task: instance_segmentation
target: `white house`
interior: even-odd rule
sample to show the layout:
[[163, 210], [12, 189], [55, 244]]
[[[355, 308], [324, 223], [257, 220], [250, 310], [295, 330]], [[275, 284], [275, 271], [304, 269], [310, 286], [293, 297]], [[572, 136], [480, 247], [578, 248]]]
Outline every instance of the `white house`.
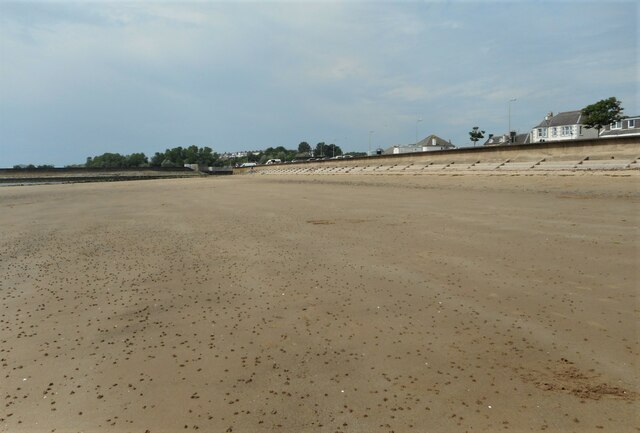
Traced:
[[531, 143], [535, 143], [551, 141], [571, 140], [593, 138], [598, 138], [597, 130], [593, 128], [587, 129], [582, 122], [583, 116], [581, 110], [575, 111], [564, 112], [553, 115], [553, 113], [548, 113], [544, 120], [531, 131]]

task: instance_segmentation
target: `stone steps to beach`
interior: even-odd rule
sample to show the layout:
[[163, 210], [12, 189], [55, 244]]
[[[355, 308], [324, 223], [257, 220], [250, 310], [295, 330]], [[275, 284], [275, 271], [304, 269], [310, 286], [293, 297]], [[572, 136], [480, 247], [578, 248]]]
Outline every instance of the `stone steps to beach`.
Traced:
[[535, 165], [541, 163], [540, 159], [535, 161], [510, 161], [498, 167], [497, 166], [497, 170], [513, 171], [523, 170], [527, 170], [532, 169]]
[[444, 163], [432, 163], [425, 167], [425, 171], [438, 171], [446, 169], [448, 167], [454, 163], [452, 162], [446, 162]]
[[480, 171], [495, 170], [504, 165], [504, 164], [509, 161], [494, 162], [478, 162], [468, 167], [467, 170], [474, 171]]
[[640, 170], [640, 158], [632, 158], [628, 157], [604, 159], [590, 159], [586, 157], [579, 160], [554, 160], [550, 161], [545, 159], [525, 161], [513, 161], [509, 160], [497, 161], [454, 161], [436, 162], [430, 161], [417, 163], [383, 164], [377, 164], [357, 166], [341, 165], [334, 165], [303, 167], [266, 167], [261, 170], [248, 172], [263, 174], [299, 174], [303, 175], [336, 174], [411, 174], [415, 175], [423, 173], [444, 171], [451, 172], [530, 171], [578, 170], [582, 171], [595, 170]]
[[576, 169], [578, 165], [583, 161], [581, 160], [572, 160], [570, 161], [543, 161], [533, 167], [534, 170], [572, 170]]
[[617, 170], [628, 169], [635, 160], [631, 159], [624, 160], [618, 159], [611, 159], [607, 160], [586, 160], [576, 167], [581, 170]]
[[367, 173], [368, 174], [376, 170], [379, 166], [367, 166], [360, 172], [365, 173]]
[[422, 171], [431, 163], [422, 163], [420, 164], [414, 164], [407, 166], [404, 170], [404, 172], [413, 173], [421, 171]]
[[401, 173], [405, 172], [408, 167], [411, 167], [411, 164], [407, 165], [405, 164], [401, 164], [403, 165], [396, 165], [392, 167], [387, 171], [390, 173]]

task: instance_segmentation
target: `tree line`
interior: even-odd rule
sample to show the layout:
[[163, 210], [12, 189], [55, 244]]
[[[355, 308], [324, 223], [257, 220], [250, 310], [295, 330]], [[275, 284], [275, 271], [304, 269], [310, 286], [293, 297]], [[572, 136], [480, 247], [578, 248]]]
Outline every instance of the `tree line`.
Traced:
[[[157, 167], [182, 167], [186, 164], [196, 164], [217, 167], [238, 165], [245, 162], [253, 162], [263, 164], [272, 159], [278, 159], [284, 162], [296, 160], [303, 160], [314, 158], [333, 157], [343, 155], [342, 149], [338, 145], [320, 142], [313, 148], [308, 142], [304, 141], [298, 145], [297, 149], [288, 149], [282, 146], [272, 147], [259, 151], [247, 152], [242, 156], [232, 156], [228, 154], [218, 154], [209, 147], [199, 147], [194, 145], [187, 147], [178, 146], [161, 152], [156, 152], [153, 156], [149, 157], [143, 153], [133, 153], [125, 156], [119, 153], [107, 153], [91, 157], [87, 157], [85, 163], [67, 166], [69, 167], [106, 168], [134, 168]], [[54, 168], [53, 164], [36, 166], [31, 164], [29, 165], [15, 165], [13, 169], [47, 169]], [[355, 156], [360, 156], [362, 153], [350, 152]]]
[[196, 164], [216, 167], [231, 166], [247, 162], [253, 162], [263, 164], [272, 159], [278, 159], [284, 162], [298, 159], [302, 160], [314, 157], [331, 157], [343, 155], [342, 149], [338, 145], [320, 142], [313, 148], [304, 140], [298, 145], [297, 149], [288, 149], [282, 146], [272, 147], [259, 151], [248, 152], [243, 156], [237, 156], [221, 155], [215, 152], [209, 147], [190, 146], [167, 149], [163, 152], [156, 152], [150, 159], [143, 153], [134, 153], [130, 155], [123, 155], [116, 153], [107, 153], [93, 157], [88, 157], [84, 166], [91, 168], [124, 168], [147, 167], [182, 167], [186, 164]]

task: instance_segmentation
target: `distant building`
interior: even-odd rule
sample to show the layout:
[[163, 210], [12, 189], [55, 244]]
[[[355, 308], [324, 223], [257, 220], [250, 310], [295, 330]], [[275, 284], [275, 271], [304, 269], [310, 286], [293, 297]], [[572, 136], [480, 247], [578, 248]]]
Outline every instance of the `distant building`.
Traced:
[[512, 131], [511, 134], [506, 134], [496, 135], [490, 134], [489, 137], [485, 143], [482, 144], [485, 146], [512, 145], [526, 144], [530, 144], [530, 134], [527, 133], [523, 134], [518, 134], [514, 131]]
[[400, 154], [421, 152], [441, 150], [448, 150], [457, 148], [452, 143], [432, 134], [417, 143], [405, 145], [394, 145], [384, 150], [383, 154], [387, 155], [392, 154]]
[[219, 159], [222, 160], [226, 160], [232, 158], [245, 158], [249, 155], [251, 155], [256, 156], [260, 154], [260, 151], [238, 151], [236, 152], [225, 152], [220, 155]]
[[185, 163], [183, 167], [188, 168], [193, 171], [206, 172], [211, 171], [209, 170], [210, 168], [209, 167], [203, 164], [191, 164]]
[[551, 141], [572, 140], [590, 138], [597, 138], [598, 134], [596, 129], [587, 129], [582, 122], [584, 118], [581, 111], [576, 111], [562, 112], [555, 115], [548, 113], [540, 124], [533, 128], [531, 132], [530, 142], [535, 143]]
[[632, 116], [627, 118], [613, 124], [607, 126], [601, 130], [600, 136], [603, 137], [626, 136], [633, 136], [640, 135], [640, 116]]

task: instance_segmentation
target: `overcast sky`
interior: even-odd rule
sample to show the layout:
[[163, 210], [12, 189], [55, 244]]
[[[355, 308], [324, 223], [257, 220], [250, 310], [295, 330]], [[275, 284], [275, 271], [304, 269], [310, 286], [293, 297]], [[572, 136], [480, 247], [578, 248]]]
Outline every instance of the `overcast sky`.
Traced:
[[468, 132], [474, 125], [496, 135], [508, 131], [510, 98], [512, 128], [526, 133], [548, 113], [580, 109], [600, 99], [615, 96], [622, 100], [626, 115], [640, 115], [638, 92], [638, 24], [640, 13], [637, 2], [508, 2], [194, 2], [1, 2], [0, 7], [0, 167], [24, 163], [64, 165], [84, 162], [86, 158], [107, 152], [152, 154], [175, 146], [209, 146], [219, 152], [283, 146], [296, 149], [299, 142], [335, 142], [346, 151], [367, 151], [371, 136], [372, 148], [409, 143], [433, 133], [460, 146], [469, 146]]

